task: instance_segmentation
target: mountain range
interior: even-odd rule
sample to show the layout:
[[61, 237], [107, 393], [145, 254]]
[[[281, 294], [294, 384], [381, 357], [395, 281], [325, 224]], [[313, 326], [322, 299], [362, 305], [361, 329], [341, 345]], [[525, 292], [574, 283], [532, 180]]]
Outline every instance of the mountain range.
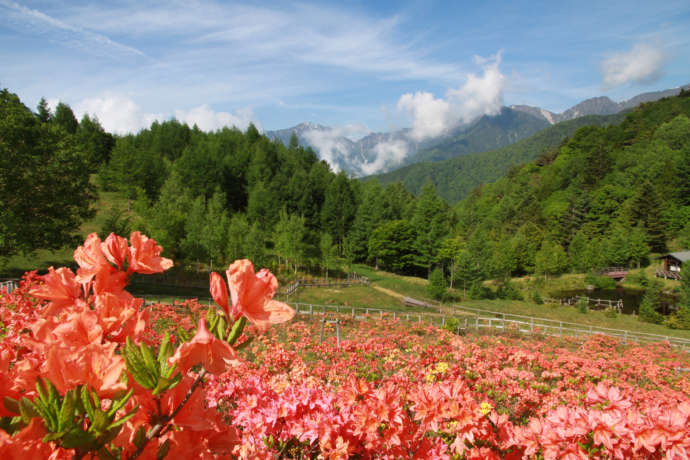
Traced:
[[500, 149], [530, 137], [553, 125], [591, 115], [610, 115], [619, 113], [645, 102], [650, 102], [678, 94], [681, 88], [643, 93], [624, 101], [616, 102], [605, 96], [591, 98], [583, 101], [561, 113], [555, 113], [542, 108], [524, 105], [504, 106], [497, 115], [485, 115], [470, 123], [458, 126], [443, 134], [420, 142], [413, 140], [409, 129], [380, 133], [370, 133], [363, 137], [350, 139], [345, 130], [308, 122], [302, 123], [290, 128], [266, 132], [267, 137], [288, 144], [294, 132], [300, 145], [313, 148], [321, 159], [326, 160], [333, 168], [358, 177], [384, 173], [403, 167], [409, 171], [409, 165], [425, 162], [440, 162], [466, 155]]

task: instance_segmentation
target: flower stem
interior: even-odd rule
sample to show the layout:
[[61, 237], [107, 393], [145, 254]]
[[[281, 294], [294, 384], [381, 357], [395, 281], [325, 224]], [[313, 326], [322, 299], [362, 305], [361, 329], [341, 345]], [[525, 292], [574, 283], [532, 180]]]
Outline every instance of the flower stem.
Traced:
[[163, 433], [161, 432], [166, 426], [181, 410], [191, 397], [194, 392], [203, 381], [206, 374], [206, 370], [202, 368], [197, 377], [181, 402], [170, 415], [163, 416], [148, 432], [144, 441], [131, 456], [128, 457], [128, 460], [132, 460], [137, 458], [142, 453], [149, 441]]

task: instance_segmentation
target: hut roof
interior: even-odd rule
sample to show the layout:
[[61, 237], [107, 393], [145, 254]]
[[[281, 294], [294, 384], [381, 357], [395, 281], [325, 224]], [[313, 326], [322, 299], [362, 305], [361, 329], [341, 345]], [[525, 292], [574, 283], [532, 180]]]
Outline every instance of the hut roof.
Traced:
[[666, 257], [670, 256], [684, 263], [688, 261], [690, 261], [690, 250], [688, 251], [673, 252], [658, 257], [658, 259], [666, 258]]

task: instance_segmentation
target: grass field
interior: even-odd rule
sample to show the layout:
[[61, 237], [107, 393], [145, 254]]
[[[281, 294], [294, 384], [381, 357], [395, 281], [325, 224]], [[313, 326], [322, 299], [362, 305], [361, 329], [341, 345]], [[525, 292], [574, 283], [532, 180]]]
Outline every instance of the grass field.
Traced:
[[[605, 315], [603, 311], [590, 310], [586, 313], [580, 313], [576, 307], [547, 304], [539, 304], [529, 301], [502, 300], [498, 299], [490, 300], [473, 300], [467, 299], [455, 303], [470, 307], [505, 313], [509, 313], [583, 324], [588, 325], [686, 338], [690, 338], [690, 331], [673, 330], [662, 325], [651, 324], [639, 321], [636, 316], [628, 315], [619, 315], [614, 318]], [[361, 265], [355, 265], [354, 270], [358, 273], [370, 278], [371, 284], [369, 288], [358, 288], [364, 290], [374, 290], [378, 285], [417, 299], [429, 299], [425, 288], [427, 281], [419, 278], [402, 276], [380, 271]], [[544, 282], [539, 281], [540, 291], [583, 288], [585, 275], [581, 274], [569, 274]], [[527, 280], [523, 278], [521, 286], [520, 280], [514, 280], [517, 287], [522, 287], [526, 296], [534, 285], [533, 280]], [[346, 304], [350, 299], [350, 293], [349, 288], [341, 290], [339, 304]], [[303, 291], [311, 297], [314, 303], [320, 298], [318, 293]], [[358, 292], [355, 298], [366, 298], [366, 292]], [[351, 305], [359, 305], [353, 301]], [[459, 298], [461, 293], [457, 292]]]

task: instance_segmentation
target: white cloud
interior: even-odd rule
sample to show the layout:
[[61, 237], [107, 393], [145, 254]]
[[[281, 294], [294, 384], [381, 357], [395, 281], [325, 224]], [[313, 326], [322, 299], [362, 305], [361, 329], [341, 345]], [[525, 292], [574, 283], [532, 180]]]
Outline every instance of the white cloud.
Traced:
[[[203, 131], [213, 131], [227, 127], [236, 127], [244, 131], [252, 121], [261, 131], [261, 124], [255, 119], [250, 109], [239, 109], [236, 114], [214, 111], [207, 105], [203, 105], [187, 110], [176, 109], [173, 114], [149, 113], [145, 111], [129, 97], [118, 95], [109, 94], [102, 97], [86, 98], [77, 103], [72, 109], [79, 120], [84, 114], [95, 115], [105, 130], [117, 134], [135, 133], [150, 126], [156, 120], [161, 121], [169, 119], [174, 115], [177, 120], [190, 126], [196, 125]], [[54, 109], [58, 101], [51, 98], [48, 102], [50, 107]]]
[[236, 127], [244, 132], [252, 121], [261, 132], [261, 126], [259, 122], [255, 120], [251, 109], [244, 109], [238, 110], [236, 114], [225, 112], [218, 112], [214, 111], [207, 105], [202, 105], [186, 111], [184, 110], [175, 110], [175, 118], [179, 121], [187, 124], [192, 127], [195, 123], [202, 131], [214, 131], [227, 127], [231, 128]]
[[408, 151], [408, 144], [401, 140], [379, 142], [373, 149], [376, 158], [370, 162], [364, 162], [359, 165], [360, 170], [363, 175], [371, 175], [385, 170], [389, 170], [398, 165], [407, 157]]
[[351, 151], [352, 142], [348, 139], [340, 135], [340, 130], [328, 128], [315, 128], [303, 132], [302, 135], [308, 142], [318, 150], [320, 158], [326, 161], [336, 173], [340, 170], [340, 163], [348, 158]]
[[351, 123], [331, 128], [332, 132], [338, 136], [345, 137], [353, 141], [356, 141], [367, 135], [371, 133], [371, 130], [364, 124]]
[[452, 122], [451, 117], [451, 108], [449, 103], [445, 100], [435, 98], [431, 93], [425, 92], [417, 92], [413, 94], [408, 93], [401, 96], [397, 104], [398, 111], [409, 114], [412, 118], [412, 125], [410, 136], [414, 139], [418, 141], [428, 137], [432, 137], [440, 135], [447, 131]]
[[612, 88], [629, 83], [646, 83], [653, 82], [659, 77], [666, 60], [666, 56], [662, 49], [656, 48], [648, 44], [636, 44], [630, 51], [617, 53], [602, 61], [601, 67], [604, 88]]
[[38, 10], [26, 7], [15, 2], [6, 0], [0, 0], [0, 6], [5, 8], [6, 20], [13, 24], [20, 24], [32, 30], [35, 34], [52, 36], [55, 40], [68, 46], [86, 51], [92, 54], [112, 56], [114, 54], [144, 56], [143, 52], [133, 47], [117, 42], [102, 34], [96, 33], [55, 18]]
[[302, 135], [319, 153], [320, 158], [326, 161], [337, 173], [343, 166], [357, 176], [368, 175], [391, 169], [403, 162], [409, 152], [409, 145], [407, 139], [390, 139], [386, 135], [376, 136], [373, 147], [369, 142], [359, 143], [353, 140], [360, 139], [371, 131], [364, 125], [350, 124], [331, 128], [325, 127], [317, 127], [304, 131]]
[[411, 117], [411, 125], [410, 137], [417, 141], [441, 135], [461, 123], [468, 123], [483, 115], [494, 115], [500, 112], [503, 102], [503, 92], [506, 82], [504, 75], [500, 72], [501, 52], [489, 59], [476, 58], [477, 63], [483, 67], [483, 75], [468, 74], [465, 83], [460, 88], [447, 90], [445, 98], [435, 98], [432, 93], [425, 92], [407, 93], [402, 95], [398, 101], [397, 110]]
[[116, 95], [107, 95], [103, 97], [87, 98], [82, 100], [73, 107], [74, 114], [80, 119], [85, 113], [96, 116], [105, 130], [117, 134], [122, 134], [135, 133], [144, 128], [148, 128], [153, 121], [163, 119], [163, 114], [158, 114], [148, 113], [144, 111], [131, 99], [127, 97]]
[[468, 74], [466, 82], [461, 88], [448, 90], [447, 95], [456, 118], [466, 123], [470, 122], [483, 115], [495, 115], [499, 113], [503, 104], [503, 92], [506, 82], [504, 75], [500, 73], [501, 51], [491, 59], [474, 58], [483, 68], [483, 74], [479, 76], [472, 74]]

